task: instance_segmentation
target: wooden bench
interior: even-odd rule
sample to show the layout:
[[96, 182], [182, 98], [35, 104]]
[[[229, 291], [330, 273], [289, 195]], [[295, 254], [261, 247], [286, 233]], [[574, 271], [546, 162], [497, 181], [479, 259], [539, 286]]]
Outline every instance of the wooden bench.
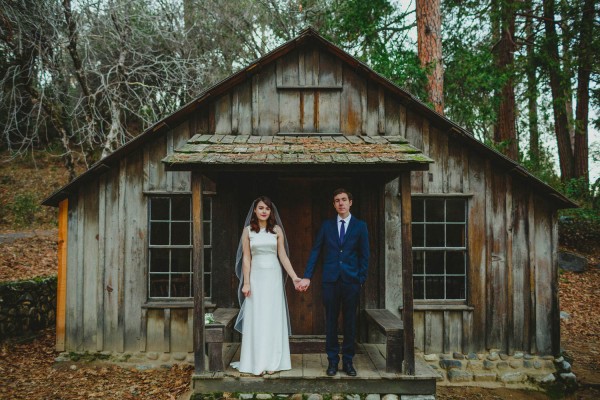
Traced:
[[208, 348], [208, 371], [224, 371], [223, 359], [222, 355], [223, 351], [223, 344], [227, 331], [232, 329], [240, 309], [234, 308], [217, 308], [213, 313], [215, 323], [205, 325], [205, 338]]
[[367, 320], [381, 332], [386, 336], [386, 372], [397, 373], [402, 373], [402, 364], [404, 357], [404, 332], [403, 323], [401, 319], [390, 311], [385, 309], [365, 309]]

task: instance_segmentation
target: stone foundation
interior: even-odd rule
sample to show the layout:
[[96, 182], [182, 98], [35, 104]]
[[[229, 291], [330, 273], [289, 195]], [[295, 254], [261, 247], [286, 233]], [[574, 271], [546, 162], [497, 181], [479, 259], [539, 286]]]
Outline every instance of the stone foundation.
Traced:
[[531, 355], [523, 352], [515, 352], [512, 356], [493, 350], [488, 353], [470, 353], [465, 355], [461, 353], [443, 354], [423, 354], [422, 356], [425, 360], [439, 375], [437, 380], [439, 385], [468, 384], [477, 385], [481, 384], [503, 386], [521, 386], [550, 384], [558, 380], [562, 381], [566, 384], [573, 384], [576, 380], [575, 376], [571, 371], [571, 365], [561, 357]]

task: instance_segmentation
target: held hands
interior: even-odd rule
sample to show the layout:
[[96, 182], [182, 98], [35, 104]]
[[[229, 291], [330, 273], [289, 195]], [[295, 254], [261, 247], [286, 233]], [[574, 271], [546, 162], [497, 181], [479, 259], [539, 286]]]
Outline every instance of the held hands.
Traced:
[[298, 278], [299, 280], [296, 284], [296, 280], [294, 283], [295, 283], [296, 290], [300, 292], [304, 292], [307, 291], [310, 285], [310, 279], [304, 278], [302, 279]]

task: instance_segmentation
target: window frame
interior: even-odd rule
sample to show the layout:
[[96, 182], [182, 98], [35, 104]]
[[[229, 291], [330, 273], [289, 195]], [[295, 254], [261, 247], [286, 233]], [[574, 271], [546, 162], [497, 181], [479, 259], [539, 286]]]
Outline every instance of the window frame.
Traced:
[[[415, 284], [415, 277], [423, 277], [423, 299], [414, 297], [415, 304], [424, 305], [433, 305], [437, 304], [448, 305], [464, 305], [468, 303], [469, 293], [469, 257], [468, 234], [470, 198], [474, 195], [470, 194], [455, 193], [447, 194], [424, 194], [413, 194], [411, 197], [413, 207], [415, 201], [421, 201], [423, 212], [422, 220], [415, 222], [414, 218], [414, 207], [411, 213], [411, 229], [416, 225], [423, 225], [423, 237], [421, 246], [415, 246], [414, 235], [414, 229], [412, 229], [413, 234], [412, 247], [413, 260], [415, 259], [415, 252], [422, 252], [424, 255], [423, 264], [423, 273], [419, 274], [415, 274], [415, 262], [413, 261], [413, 292], [416, 295]], [[444, 261], [443, 274], [428, 274], [425, 268], [426, 252], [442, 252]], [[447, 274], [447, 259], [446, 252], [462, 252], [464, 259], [464, 274]], [[464, 246], [447, 246], [447, 225], [464, 225]], [[464, 277], [464, 298], [447, 298], [447, 277]], [[447, 204], [448, 200], [460, 200], [464, 201], [464, 221], [447, 221]], [[444, 200], [444, 205], [443, 222], [437, 221], [427, 221], [427, 200]], [[436, 277], [443, 277], [443, 281], [444, 293], [442, 298], [427, 298], [427, 276]], [[427, 246], [427, 225], [442, 225], [444, 228], [443, 246]]]

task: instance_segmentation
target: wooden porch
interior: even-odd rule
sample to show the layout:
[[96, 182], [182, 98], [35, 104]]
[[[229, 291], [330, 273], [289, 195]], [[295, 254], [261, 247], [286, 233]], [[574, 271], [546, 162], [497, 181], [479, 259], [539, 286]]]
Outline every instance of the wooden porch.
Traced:
[[436, 390], [436, 373], [419, 356], [415, 360], [415, 375], [386, 372], [385, 344], [357, 344], [356, 354], [354, 358], [354, 364], [358, 373], [358, 377], [349, 377], [342, 370], [334, 377], [326, 376], [327, 357], [322, 348], [322, 343], [291, 341], [291, 352], [292, 370], [257, 377], [250, 374], [241, 373], [228, 365], [232, 362], [240, 359], [240, 343], [223, 343], [223, 359], [226, 371], [197, 373], [192, 376], [192, 386], [194, 393], [233, 392], [252, 393], [256, 392], [281, 393], [373, 393], [423, 395], [434, 395]]

